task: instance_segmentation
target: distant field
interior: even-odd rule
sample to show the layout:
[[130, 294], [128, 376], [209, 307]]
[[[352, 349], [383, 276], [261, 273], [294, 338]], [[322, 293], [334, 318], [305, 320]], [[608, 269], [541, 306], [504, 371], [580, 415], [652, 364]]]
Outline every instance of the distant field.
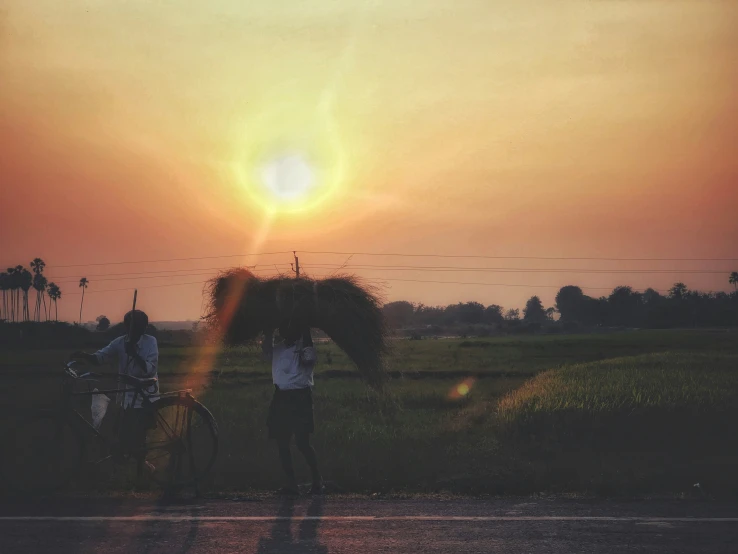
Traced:
[[[511, 338], [396, 340], [389, 361], [390, 371], [409, 374], [425, 372], [480, 373], [519, 373], [530, 374], [566, 364], [603, 360], [618, 357], [667, 351], [738, 352], [738, 331], [654, 331], [650, 330], [604, 334], [533, 336]], [[269, 374], [269, 369], [260, 358], [258, 346], [243, 347], [221, 350], [214, 347], [173, 347], [163, 344], [160, 348], [160, 374], [179, 373], [191, 373], [199, 354], [213, 353], [215, 357], [208, 370], [219, 374], [260, 375]], [[2, 351], [2, 370], [22, 369], [54, 372], [69, 356], [70, 350], [48, 349]], [[347, 356], [333, 344], [318, 345], [320, 358], [316, 373], [336, 371], [353, 371]]]
[[[733, 426], [738, 410], [738, 332], [641, 331], [612, 334], [511, 338], [396, 341], [390, 367], [396, 374], [383, 396], [365, 388], [343, 354], [330, 345], [321, 345], [315, 396], [317, 431], [314, 439], [326, 477], [347, 491], [450, 491], [476, 493], [555, 491], [586, 491], [613, 494], [690, 491], [695, 481], [716, 494], [738, 493], [738, 447]], [[217, 353], [210, 369], [191, 373], [197, 349], [161, 347], [161, 380], [164, 390], [189, 384], [218, 419], [223, 447], [210, 486], [218, 490], [277, 487], [281, 478], [273, 445], [266, 440], [265, 415], [272, 389], [267, 365], [261, 361], [256, 348], [239, 348]], [[65, 358], [68, 352], [51, 350], [1, 352], [6, 381], [0, 391], [0, 401], [6, 410], [48, 403], [56, 393], [55, 363]], [[130, 474], [122, 471], [75, 486], [106, 490], [131, 487]], [[452, 399], [451, 390], [469, 375], [478, 377], [467, 396]], [[300, 460], [296, 468], [307, 476]]]

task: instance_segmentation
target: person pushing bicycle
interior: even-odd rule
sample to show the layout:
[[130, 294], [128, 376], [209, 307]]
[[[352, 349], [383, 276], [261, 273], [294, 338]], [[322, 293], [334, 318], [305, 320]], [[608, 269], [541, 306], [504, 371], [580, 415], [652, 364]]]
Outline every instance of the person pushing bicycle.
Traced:
[[[79, 351], [73, 353], [70, 358], [87, 362], [94, 365], [117, 362], [118, 373], [137, 378], [157, 378], [157, 381], [145, 389], [150, 401], [156, 401], [159, 395], [158, 374], [158, 346], [156, 338], [145, 333], [148, 326], [148, 316], [142, 310], [132, 310], [125, 314], [123, 322], [126, 334], [115, 339], [106, 346], [92, 354]], [[124, 440], [128, 440], [131, 446], [143, 441], [148, 422], [144, 421], [141, 408], [143, 400], [136, 392], [132, 385], [126, 384], [126, 390], [118, 401], [124, 412]]]

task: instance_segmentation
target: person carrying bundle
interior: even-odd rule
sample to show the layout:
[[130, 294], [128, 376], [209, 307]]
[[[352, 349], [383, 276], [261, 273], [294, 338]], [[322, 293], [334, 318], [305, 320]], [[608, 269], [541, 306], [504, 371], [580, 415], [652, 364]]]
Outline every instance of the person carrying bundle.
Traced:
[[287, 485], [279, 491], [284, 494], [295, 495], [299, 494], [290, 447], [291, 439], [293, 435], [298, 449], [304, 456], [312, 475], [312, 483], [311, 494], [323, 494], [323, 481], [318, 466], [316, 453], [310, 442], [310, 435], [314, 430], [312, 388], [314, 383], [313, 372], [317, 357], [309, 327], [302, 327], [290, 321], [285, 321], [280, 324], [276, 338], [273, 330], [267, 330], [262, 345], [265, 358], [271, 362], [274, 391], [268, 414], [267, 422], [269, 438], [277, 441], [278, 451], [281, 464], [287, 479]]
[[[374, 288], [352, 275], [335, 275], [318, 280], [280, 276], [260, 278], [246, 268], [237, 267], [226, 271], [209, 281], [209, 309], [205, 319], [212, 328], [219, 331], [224, 345], [247, 345], [264, 335], [263, 350], [271, 362], [275, 389], [269, 412], [268, 423], [269, 437], [277, 441], [281, 463], [287, 478], [287, 486], [281, 491], [292, 495], [298, 492], [290, 451], [290, 442], [293, 435], [312, 472], [314, 494], [324, 491], [315, 453], [308, 439], [314, 428], [312, 394], [315, 353], [309, 329], [320, 329], [343, 351], [354, 364], [366, 383], [377, 391], [382, 391], [386, 378], [385, 354], [389, 351], [389, 330], [382, 311], [382, 303]], [[275, 328], [279, 330], [278, 338], [273, 337]]]

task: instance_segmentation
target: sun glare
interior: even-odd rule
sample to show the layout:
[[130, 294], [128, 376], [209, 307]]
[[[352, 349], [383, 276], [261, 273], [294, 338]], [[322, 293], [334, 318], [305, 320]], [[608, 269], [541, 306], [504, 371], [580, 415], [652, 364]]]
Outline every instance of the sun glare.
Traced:
[[248, 204], [259, 207], [268, 214], [312, 212], [331, 198], [344, 180], [344, 149], [331, 117], [325, 115], [309, 117], [297, 110], [293, 111], [286, 109], [276, 110], [272, 118], [265, 113], [248, 122], [244, 122], [242, 128], [246, 130], [236, 141], [236, 155], [234, 161], [235, 185]]
[[282, 154], [268, 161], [261, 169], [261, 181], [268, 191], [281, 201], [289, 202], [304, 198], [309, 194], [315, 183], [315, 177], [314, 172], [310, 165], [301, 154]]

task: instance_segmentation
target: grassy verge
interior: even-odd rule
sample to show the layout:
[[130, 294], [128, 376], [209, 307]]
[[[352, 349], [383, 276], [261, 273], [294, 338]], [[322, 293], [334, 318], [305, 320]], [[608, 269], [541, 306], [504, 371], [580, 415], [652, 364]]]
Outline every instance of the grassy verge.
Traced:
[[502, 421], [521, 430], [531, 426], [554, 424], [558, 421], [577, 419], [582, 422], [595, 421], [604, 416], [628, 413], [631, 417], [645, 413], [659, 411], [666, 413], [686, 411], [694, 415], [727, 412], [738, 406], [738, 356], [690, 353], [658, 353], [583, 364], [575, 364], [543, 372], [499, 402], [499, 416]]
[[[321, 355], [334, 360], [316, 376], [315, 400], [316, 432], [313, 439], [326, 477], [347, 492], [398, 492], [425, 493], [443, 491], [462, 493], [598, 492], [604, 494], [691, 491], [695, 482], [711, 493], [723, 495], [738, 493], [738, 443], [734, 426], [738, 412], [738, 355], [734, 333], [648, 333], [569, 338], [402, 341], [395, 349], [393, 365], [408, 368], [408, 378], [393, 379], [386, 395], [379, 396], [357, 380], [324, 373], [342, 363], [341, 354], [321, 346]], [[197, 396], [214, 413], [221, 431], [221, 451], [210, 485], [211, 490], [268, 490], [280, 484], [281, 475], [274, 445], [266, 440], [266, 412], [272, 391], [267, 368], [252, 349], [236, 349], [220, 353], [213, 367], [222, 368], [201, 381]], [[6, 375], [0, 403], [22, 410], [54, 400], [59, 380], [15, 371]], [[131, 487], [131, 468], [100, 472], [75, 484], [78, 490], [124, 490]], [[162, 386], [167, 391], [188, 381], [176, 371], [193, 352], [184, 349], [162, 350]], [[474, 381], [468, 395], [454, 398], [450, 391], [478, 367], [496, 377]], [[296, 467], [305, 480], [308, 471], [295, 452]], [[33, 351], [23, 360], [38, 360], [42, 354]], [[529, 370], [541, 373], [526, 381]]]
[[500, 400], [498, 406], [499, 433], [533, 468], [538, 480], [560, 490], [584, 488], [610, 494], [615, 492], [688, 490], [695, 483], [715, 494], [735, 494], [738, 490], [736, 471], [738, 460], [735, 423], [738, 419], [738, 356], [689, 353], [661, 353], [567, 366], [542, 373]]

